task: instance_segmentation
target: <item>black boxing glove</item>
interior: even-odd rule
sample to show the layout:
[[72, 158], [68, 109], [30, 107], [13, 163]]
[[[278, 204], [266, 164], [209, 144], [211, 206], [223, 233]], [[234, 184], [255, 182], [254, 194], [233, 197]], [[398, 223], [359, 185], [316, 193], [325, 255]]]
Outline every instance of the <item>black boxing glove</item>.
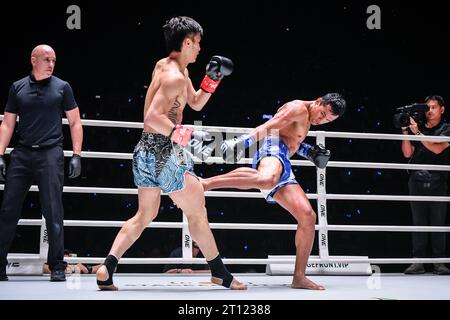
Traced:
[[225, 57], [219, 56], [213, 56], [209, 62], [206, 67], [206, 74], [200, 86], [203, 91], [210, 93], [214, 93], [216, 89], [223, 77], [231, 74], [233, 70], [233, 62], [229, 59]]
[[302, 143], [300, 147], [297, 152], [297, 154], [309, 160], [314, 163], [317, 167], [321, 169], [325, 168], [331, 156], [331, 151], [326, 149], [325, 148], [322, 144], [316, 145], [317, 146], [312, 146], [306, 143]]
[[73, 179], [77, 177], [81, 174], [81, 156], [77, 154], [73, 154], [73, 155], [69, 163], [69, 170], [68, 177], [71, 179]]
[[6, 164], [4, 158], [4, 156], [2, 155], [0, 155], [0, 181], [4, 181], [6, 176]]
[[176, 125], [173, 129], [169, 137], [172, 141], [180, 145], [185, 148], [193, 155], [199, 158], [204, 161], [212, 154], [216, 145], [216, 142], [214, 138], [210, 133], [206, 131], [196, 130], [192, 130], [182, 126], [183, 125]]

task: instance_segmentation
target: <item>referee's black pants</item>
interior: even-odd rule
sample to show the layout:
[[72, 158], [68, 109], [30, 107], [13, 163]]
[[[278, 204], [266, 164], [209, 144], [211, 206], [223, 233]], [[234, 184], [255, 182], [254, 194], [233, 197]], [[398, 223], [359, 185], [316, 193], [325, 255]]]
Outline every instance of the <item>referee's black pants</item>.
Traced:
[[58, 145], [39, 149], [33, 149], [19, 145], [12, 151], [5, 181], [5, 189], [3, 193], [3, 200], [0, 211], [0, 270], [5, 268], [7, 264], [7, 255], [16, 232], [16, 226], [20, 217], [24, 200], [33, 182], [38, 185], [42, 212], [45, 218], [48, 235], [49, 247], [47, 261], [51, 269], [65, 266], [64, 260], [64, 231], [63, 226], [64, 212], [62, 200], [62, 194], [64, 181], [64, 157], [62, 145]]

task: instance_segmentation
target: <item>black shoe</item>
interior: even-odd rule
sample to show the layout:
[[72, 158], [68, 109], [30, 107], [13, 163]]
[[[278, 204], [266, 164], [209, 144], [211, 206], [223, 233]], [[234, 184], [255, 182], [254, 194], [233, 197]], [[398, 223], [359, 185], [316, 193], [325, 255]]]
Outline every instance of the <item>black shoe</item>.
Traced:
[[404, 274], [424, 274], [426, 271], [423, 264], [419, 263], [414, 263], [408, 267], [404, 272]]
[[446, 265], [441, 263], [437, 263], [435, 264], [434, 265], [434, 269], [433, 273], [437, 275], [450, 275], [450, 269], [449, 269], [445, 266]]
[[66, 279], [65, 270], [60, 268], [54, 268], [56, 269], [52, 270], [51, 271], [50, 281], [55, 282], [61, 282], [66, 281]]

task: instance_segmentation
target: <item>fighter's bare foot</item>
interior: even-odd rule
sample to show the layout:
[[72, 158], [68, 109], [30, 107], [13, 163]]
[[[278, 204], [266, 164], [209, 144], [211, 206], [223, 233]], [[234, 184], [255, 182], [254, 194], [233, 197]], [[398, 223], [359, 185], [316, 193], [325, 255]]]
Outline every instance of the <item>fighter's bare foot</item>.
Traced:
[[[229, 289], [234, 290], [246, 290], [247, 288], [247, 286], [243, 283], [242, 283], [235, 278], [234, 277], [230, 285]], [[223, 279], [222, 279], [215, 277], [211, 277], [211, 282], [218, 285], [223, 285]]]
[[109, 283], [109, 274], [107, 269], [105, 265], [103, 265], [97, 270], [96, 275], [97, 283], [100, 290], [102, 290], [117, 291], [118, 289], [113, 283]]
[[299, 278], [294, 278], [291, 285], [291, 288], [298, 289], [321, 290], [325, 290], [326, 289], [322, 286], [317, 284], [305, 277], [297, 277]]

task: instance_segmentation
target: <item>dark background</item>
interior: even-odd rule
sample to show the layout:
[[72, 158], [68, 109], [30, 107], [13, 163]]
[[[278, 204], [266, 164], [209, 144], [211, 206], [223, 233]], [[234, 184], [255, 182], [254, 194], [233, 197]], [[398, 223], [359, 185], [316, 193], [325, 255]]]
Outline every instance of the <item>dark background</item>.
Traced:
[[[114, 4], [105, 1], [37, 2], [26, 4], [17, 1], [2, 4], [0, 28], [2, 42], [1, 57], [0, 97], [2, 114], [10, 84], [30, 72], [29, 56], [33, 47], [41, 43], [52, 45], [57, 55], [55, 75], [71, 83], [83, 118], [141, 122], [144, 97], [154, 64], [166, 55], [161, 27], [167, 19], [175, 15], [190, 15], [203, 26], [205, 32], [201, 44], [202, 50], [195, 64], [188, 66], [194, 87], [199, 85], [210, 57], [219, 54], [231, 58], [235, 64], [235, 72], [223, 81], [202, 112], [185, 109], [184, 123], [202, 120], [204, 125], [252, 127], [262, 123], [264, 114], [273, 114], [279, 106], [292, 99], [314, 99], [329, 92], [341, 92], [347, 100], [347, 112], [341, 119], [313, 130], [380, 133], [400, 133], [392, 126], [392, 117], [396, 107], [423, 100], [428, 94], [439, 94], [448, 100], [450, 23], [444, 5], [428, 1], [424, 4], [347, 1], [319, 2], [276, 1], [272, 2], [186, 2], [161, 1], [145, 2], [130, 1]], [[407, 170], [390, 170], [327, 168], [327, 193], [340, 193], [407, 195]], [[295, 254], [294, 231], [214, 230], [222, 256], [237, 258], [263, 258], [270, 254]], [[410, 234], [377, 232], [330, 232], [330, 255], [362, 255], [374, 258], [410, 257]], [[329, 224], [411, 225], [409, 202], [359, 201], [328, 201]], [[65, 219], [126, 220], [137, 210], [137, 196], [64, 193]], [[207, 198], [209, 222], [294, 223], [294, 219], [280, 207], [266, 204], [262, 199], [241, 199]], [[332, 161], [406, 162], [401, 153], [399, 141], [327, 139], [327, 147], [332, 150]], [[81, 179], [65, 181], [66, 185], [134, 188], [130, 160], [84, 159]], [[140, 129], [84, 127], [83, 151], [131, 152], [140, 137]], [[118, 228], [66, 227], [66, 246], [81, 256], [105, 256], [108, 252]], [[148, 229], [124, 257], [166, 257], [180, 242], [181, 230]], [[39, 228], [19, 226], [12, 252], [37, 252]], [[316, 193], [316, 175], [313, 167], [297, 167], [294, 172], [306, 193]], [[163, 196], [158, 221], [181, 221], [181, 215], [168, 198]], [[40, 218], [38, 192], [27, 195], [22, 218]], [[381, 7], [381, 30], [368, 30], [366, 7], [375, 3]], [[81, 7], [81, 30], [68, 30], [66, 9], [72, 3]], [[209, 176], [230, 170], [233, 166], [196, 165], [198, 175]], [[160, 271], [162, 266], [119, 266], [124, 271]], [[236, 271], [264, 270], [262, 266], [229, 266]], [[70, 133], [65, 126], [65, 150], [71, 150]], [[402, 271], [404, 266], [385, 265], [381, 270]], [[312, 252], [317, 255], [317, 243]], [[306, 141], [314, 144], [313, 137]]]

